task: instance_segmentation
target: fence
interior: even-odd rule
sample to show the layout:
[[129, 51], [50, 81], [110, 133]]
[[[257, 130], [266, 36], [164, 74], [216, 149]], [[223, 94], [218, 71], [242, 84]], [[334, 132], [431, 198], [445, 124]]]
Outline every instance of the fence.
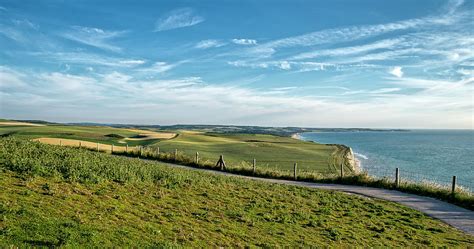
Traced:
[[[326, 168], [320, 168], [316, 170], [314, 166], [321, 163], [320, 161], [302, 160], [297, 159], [291, 160], [281, 160], [252, 158], [248, 160], [243, 160], [231, 158], [227, 161], [224, 155], [216, 156], [216, 151], [210, 152], [202, 151], [191, 153], [188, 149], [187, 151], [175, 149], [169, 150], [158, 147], [130, 146], [126, 145], [122, 146], [106, 145], [97, 143], [85, 142], [70, 143], [66, 144], [59, 140], [59, 145], [76, 146], [81, 147], [100, 152], [107, 152], [124, 155], [171, 162], [180, 162], [190, 165], [207, 167], [239, 173], [264, 176], [298, 179], [308, 179], [319, 180], [340, 178], [357, 175], [351, 168], [346, 165], [330, 165]], [[446, 176], [436, 175], [424, 172], [397, 168], [377, 167], [366, 167], [361, 169], [375, 179], [381, 179], [394, 183], [397, 188], [402, 184], [408, 184], [413, 183], [441, 189], [449, 189], [452, 193], [461, 191], [469, 193], [474, 193], [474, 182], [464, 178], [463, 176]]]
[[403, 169], [404, 168], [392, 168], [368, 167], [364, 167], [363, 170], [373, 177], [379, 179], [386, 179], [392, 181], [398, 185], [405, 183], [416, 183], [443, 189], [448, 189], [452, 191], [457, 190], [469, 192], [474, 193], [474, 182], [462, 176], [445, 175], [441, 175], [424, 172], [420, 171]]

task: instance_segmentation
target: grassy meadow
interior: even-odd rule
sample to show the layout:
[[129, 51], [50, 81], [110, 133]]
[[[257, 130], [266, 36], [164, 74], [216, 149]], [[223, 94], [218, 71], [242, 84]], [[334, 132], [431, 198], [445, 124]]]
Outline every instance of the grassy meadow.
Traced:
[[421, 213], [397, 204], [348, 194], [266, 183], [169, 167], [159, 163], [98, 153], [83, 149], [48, 145], [16, 138], [0, 138], [0, 247], [57, 246], [75, 247], [80, 246], [94, 247], [129, 246], [141, 247], [196, 246], [230, 246], [234, 247], [253, 246], [269, 247], [274, 246], [321, 246], [328, 245], [344, 247], [355, 246], [376, 246], [427, 247], [431, 246], [468, 247], [474, 243], [474, 238]]
[[[179, 153], [189, 156], [194, 156], [198, 151], [202, 162], [215, 163], [221, 154], [224, 155], [226, 163], [235, 167], [250, 167], [254, 158], [258, 161], [256, 165], [260, 168], [291, 171], [296, 161], [300, 170], [322, 173], [335, 173], [339, 171], [339, 166], [343, 161], [344, 150], [335, 145], [326, 145], [302, 141], [288, 137], [258, 134], [222, 134], [183, 130], [169, 131], [160, 131], [142, 130], [96, 126], [46, 125], [42, 126], [16, 125], [4, 125], [0, 124], [0, 136], [12, 136], [30, 139], [49, 138], [67, 139], [77, 147], [80, 141], [95, 143], [99, 143], [102, 151], [103, 146], [115, 145], [116, 151], [124, 150], [125, 143], [132, 147], [139, 146], [146, 146], [153, 150], [159, 147], [160, 151], [171, 153], [178, 149]], [[170, 138], [161, 139], [155, 138], [136, 140], [142, 133], [171, 134], [179, 134]], [[348, 173], [352, 170], [351, 166], [346, 164], [345, 169]], [[94, 143], [90, 148], [96, 148]], [[59, 140], [54, 143], [59, 144]]]

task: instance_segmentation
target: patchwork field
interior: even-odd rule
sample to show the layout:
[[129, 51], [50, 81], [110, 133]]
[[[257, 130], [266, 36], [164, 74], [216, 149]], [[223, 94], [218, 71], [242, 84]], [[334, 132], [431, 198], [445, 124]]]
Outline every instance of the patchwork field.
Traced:
[[[110, 151], [113, 143], [115, 152], [124, 151], [127, 144], [130, 150], [136, 150], [135, 146], [146, 146], [152, 150], [159, 148], [161, 152], [173, 153], [177, 149], [180, 153], [192, 157], [198, 151], [202, 162], [216, 162], [220, 155], [224, 155], [227, 164], [238, 167], [251, 165], [254, 158], [256, 159], [257, 167], [270, 169], [291, 171], [295, 162], [300, 170], [322, 173], [333, 173], [338, 172], [340, 165], [343, 161], [344, 152], [340, 147], [333, 145], [325, 145], [302, 141], [288, 137], [257, 134], [232, 134], [212, 133], [196, 131], [176, 130], [171, 131], [145, 130], [99, 126], [46, 125], [42, 126], [11, 125], [0, 125], [0, 136], [12, 136], [30, 139], [34, 139], [51, 144], [59, 144], [73, 146], [83, 146], [92, 149], [96, 149], [99, 142], [99, 150]], [[345, 171], [350, 172], [353, 168], [345, 163]]]
[[0, 247], [60, 246], [77, 247], [110, 247], [114, 246], [153, 247], [189, 246], [200, 247], [242, 247], [246, 246], [275, 247], [329, 246], [342, 247], [470, 247], [474, 242], [474, 238], [416, 211], [393, 203], [340, 193], [266, 183], [174, 168], [156, 163], [93, 152], [83, 149], [48, 145], [16, 138], [0, 138], [0, 226]]
[[83, 126], [61, 125], [54, 124], [42, 125], [33, 124], [33, 125], [2, 120], [0, 122], [0, 136], [16, 136], [30, 139], [45, 138], [56, 138], [85, 141], [106, 144], [122, 145], [127, 144], [131, 146], [152, 144], [161, 140], [173, 138], [177, 134], [168, 132], [159, 132], [147, 130], [141, 130], [117, 128], [102, 126]]

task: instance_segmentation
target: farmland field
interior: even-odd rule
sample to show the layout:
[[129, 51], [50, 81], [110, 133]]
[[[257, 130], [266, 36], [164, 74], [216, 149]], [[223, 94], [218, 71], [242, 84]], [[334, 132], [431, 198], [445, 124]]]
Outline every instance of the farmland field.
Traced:
[[393, 203], [340, 193], [266, 183], [174, 168], [157, 163], [93, 152], [83, 149], [47, 145], [16, 138], [0, 138], [0, 247], [17, 246], [89, 246], [180, 246], [291, 246], [327, 245], [340, 246], [397, 246], [408, 247], [433, 246], [466, 247], [474, 243], [474, 238], [416, 211]]
[[[116, 128], [101, 126], [81, 126], [59, 125], [33, 126], [25, 125], [4, 125], [0, 124], [0, 136], [12, 136], [31, 139], [37, 139], [52, 144], [59, 144], [59, 139], [64, 139], [63, 145], [71, 145], [78, 146], [81, 140], [83, 145], [93, 149], [100, 143], [100, 150], [111, 150], [111, 145], [115, 145], [116, 151], [124, 151], [126, 144], [133, 147], [138, 145], [147, 146], [153, 149], [159, 147], [162, 152], [173, 152], [176, 148], [180, 153], [192, 156], [198, 151], [203, 161], [214, 162], [223, 154], [227, 163], [236, 166], [247, 166], [252, 164], [252, 160], [256, 159], [258, 167], [279, 170], [292, 170], [293, 164], [297, 161], [299, 169], [309, 171], [321, 173], [334, 173], [339, 170], [339, 166], [343, 161], [343, 150], [334, 145], [325, 145], [302, 141], [288, 137], [258, 134], [222, 134], [196, 131], [176, 130], [170, 131], [142, 130], [122, 128]], [[352, 166], [345, 164], [346, 170], [351, 171]]]

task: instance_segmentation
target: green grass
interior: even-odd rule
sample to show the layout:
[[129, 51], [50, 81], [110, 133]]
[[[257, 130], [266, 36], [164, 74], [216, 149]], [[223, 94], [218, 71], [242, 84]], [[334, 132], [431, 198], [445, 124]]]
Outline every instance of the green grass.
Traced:
[[[198, 151], [203, 161], [215, 162], [221, 154], [229, 164], [244, 166], [249, 166], [255, 157], [259, 168], [286, 170], [292, 170], [293, 164], [297, 161], [299, 169], [321, 173], [334, 173], [339, 170], [339, 166], [343, 161], [344, 150], [335, 145], [326, 145], [289, 138], [270, 135], [250, 134], [219, 134], [183, 131], [172, 131], [180, 134], [175, 139], [163, 140], [127, 141], [130, 146], [142, 145], [154, 148], [159, 147], [161, 151], [172, 152], [177, 148], [182, 154], [193, 155]], [[129, 130], [119, 128], [80, 126], [48, 125], [39, 127], [25, 126], [0, 126], [0, 135], [7, 135], [30, 139], [44, 137], [74, 139], [107, 144], [124, 145], [118, 142], [123, 137], [131, 137], [139, 135]], [[344, 169], [348, 172], [352, 170], [351, 166], [346, 164]]]
[[[176, 149], [181, 152], [188, 155], [193, 155], [198, 151], [201, 158], [215, 163], [220, 155], [224, 155], [225, 161], [229, 164], [235, 165], [250, 166], [254, 157], [257, 161], [258, 168], [270, 168], [284, 170], [292, 170], [294, 162], [297, 162], [301, 170], [310, 170], [314, 172], [325, 173], [333, 173], [338, 171], [338, 166], [341, 161], [342, 154], [338, 147], [334, 145], [326, 145], [303, 141], [286, 137], [282, 137], [270, 135], [254, 134], [228, 134], [194, 133], [182, 131], [177, 138], [169, 140], [164, 140], [154, 144], [154, 146], [159, 146], [162, 151], [172, 152]], [[351, 171], [350, 165], [346, 165], [346, 170]]]
[[[394, 183], [386, 179], [375, 179], [365, 174], [354, 174], [351, 168], [343, 158], [345, 147], [333, 145], [325, 145], [297, 140], [292, 138], [269, 135], [251, 134], [220, 134], [184, 131], [172, 131], [179, 133], [178, 137], [168, 140], [133, 141], [135, 145], [146, 145], [154, 152], [158, 146], [163, 153], [158, 160], [176, 162], [192, 166], [213, 168], [219, 156], [223, 154], [227, 164], [227, 171], [239, 174], [252, 175], [252, 159], [257, 158], [257, 167], [256, 176], [272, 178], [293, 179], [293, 163], [298, 162], [298, 179], [304, 181], [339, 183], [395, 189]], [[0, 134], [11, 134], [15, 137], [26, 138], [49, 137], [68, 138], [119, 145], [120, 136], [127, 137], [135, 136], [139, 134], [125, 129], [106, 127], [96, 127], [50, 125], [38, 127], [0, 126]], [[474, 211], [474, 194], [464, 191], [459, 191], [453, 196], [449, 189], [427, 184], [404, 182], [397, 190], [437, 198], [469, 209]], [[340, 179], [338, 165], [344, 163], [344, 170], [347, 177]], [[196, 151], [200, 153], [200, 165], [195, 165], [193, 162]], [[179, 156], [178, 162], [174, 160], [173, 151], [178, 148]], [[150, 159], [155, 159], [151, 152]], [[139, 156], [132, 153], [128, 156]], [[114, 133], [118, 136], [109, 136]]]
[[[0, 136], [13, 135], [19, 137], [31, 139], [45, 137], [73, 139], [95, 142], [99, 142], [105, 144], [124, 145], [119, 142], [122, 138], [120, 137], [129, 137], [138, 136], [137, 132], [130, 131], [126, 129], [116, 128], [101, 126], [83, 126], [61, 125], [31, 126], [0, 126]], [[159, 141], [157, 138], [152, 140], [136, 141], [126, 141], [130, 146], [143, 145], [148, 145]], [[112, 134], [119, 135], [117, 136], [109, 136]]]
[[156, 163], [92, 152], [82, 149], [53, 146], [12, 138], [2, 138], [0, 142], [0, 247], [18, 246], [22, 247], [35, 246], [104, 247], [119, 246], [152, 247], [184, 246], [207, 247], [229, 246], [233, 247], [254, 246], [324, 246], [329, 245], [341, 247], [366, 246], [428, 247], [433, 246], [468, 247], [474, 243], [474, 238], [421, 213], [394, 203], [340, 193], [290, 186], [264, 183], [231, 177], [219, 176], [209, 173], [172, 168]]

